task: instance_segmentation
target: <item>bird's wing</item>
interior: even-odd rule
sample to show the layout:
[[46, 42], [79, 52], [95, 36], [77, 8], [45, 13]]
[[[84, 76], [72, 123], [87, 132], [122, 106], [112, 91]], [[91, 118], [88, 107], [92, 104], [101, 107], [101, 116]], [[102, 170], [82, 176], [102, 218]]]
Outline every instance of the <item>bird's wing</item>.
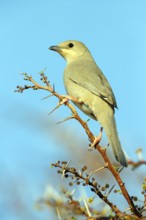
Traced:
[[76, 68], [76, 72], [74, 69], [74, 74], [68, 74], [70, 75], [69, 79], [73, 82], [87, 89], [92, 93], [100, 97], [104, 100], [113, 108], [117, 108], [117, 105], [115, 97], [111, 87], [108, 82], [106, 78], [101, 71], [98, 66], [92, 65], [89, 64], [87, 69], [87, 61], [85, 66], [82, 62], [82, 68]]

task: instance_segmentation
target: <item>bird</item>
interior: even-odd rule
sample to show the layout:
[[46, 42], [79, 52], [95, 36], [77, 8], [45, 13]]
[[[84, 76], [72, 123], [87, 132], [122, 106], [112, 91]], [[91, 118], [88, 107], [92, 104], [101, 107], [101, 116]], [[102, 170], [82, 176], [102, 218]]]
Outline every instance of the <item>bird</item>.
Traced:
[[101, 126], [104, 130], [107, 137], [108, 141], [111, 146], [116, 159], [122, 166], [127, 167], [127, 161], [119, 139], [118, 134], [114, 113], [115, 113], [115, 108], [118, 108], [116, 100], [112, 89], [107, 79], [96, 63], [89, 50], [85, 45], [85, 44], [79, 41], [75, 40], [68, 40], [54, 46], [50, 46], [49, 49], [59, 53], [66, 61], [67, 64], [64, 70], [63, 78], [66, 91], [68, 96], [80, 110], [93, 119], [98, 121]]

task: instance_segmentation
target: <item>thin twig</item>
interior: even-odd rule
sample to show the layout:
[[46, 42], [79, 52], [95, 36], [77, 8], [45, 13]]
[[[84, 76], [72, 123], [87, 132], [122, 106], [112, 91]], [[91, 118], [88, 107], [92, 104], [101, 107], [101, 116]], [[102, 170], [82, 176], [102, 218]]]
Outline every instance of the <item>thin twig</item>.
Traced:
[[91, 171], [88, 177], [89, 179], [91, 176], [91, 175], [97, 172], [106, 168], [105, 166], [103, 167], [101, 167], [95, 170]]
[[142, 165], [146, 165], [146, 161], [145, 160], [141, 160], [137, 162], [135, 162], [131, 160], [130, 161], [129, 159], [128, 164], [131, 165], [133, 170], [137, 168]]

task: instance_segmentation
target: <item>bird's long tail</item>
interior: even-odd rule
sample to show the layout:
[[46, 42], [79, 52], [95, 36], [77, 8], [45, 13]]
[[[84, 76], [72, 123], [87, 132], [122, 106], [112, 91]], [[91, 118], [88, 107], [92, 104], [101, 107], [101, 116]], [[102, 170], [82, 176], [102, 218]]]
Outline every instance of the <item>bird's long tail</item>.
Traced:
[[104, 129], [107, 136], [109, 142], [111, 146], [116, 159], [120, 162], [120, 164], [126, 167], [127, 167], [127, 163], [125, 155], [122, 148], [119, 140], [118, 135], [116, 124], [116, 122], [113, 114], [112, 116], [105, 117], [107, 118], [105, 119], [104, 117], [104, 119], [101, 123]]

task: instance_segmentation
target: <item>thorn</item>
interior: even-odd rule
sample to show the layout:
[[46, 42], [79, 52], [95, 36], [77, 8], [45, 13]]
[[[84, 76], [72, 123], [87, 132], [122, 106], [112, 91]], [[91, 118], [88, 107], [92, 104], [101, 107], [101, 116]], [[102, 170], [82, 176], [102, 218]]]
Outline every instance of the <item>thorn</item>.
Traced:
[[66, 169], [71, 162], [70, 160], [65, 166], [63, 170], [62, 177], [63, 180], [66, 170]]
[[74, 118], [73, 114], [72, 116], [68, 117], [61, 121], [56, 123], [56, 124], [60, 124]]
[[39, 75], [40, 73], [40, 75], [45, 73], [46, 69], [46, 66], [43, 71], [42, 69], [40, 72], [38, 72]]
[[48, 115], [50, 115], [56, 110], [60, 107], [60, 104], [56, 104], [58, 105], [50, 112], [49, 113]]
[[107, 194], [107, 198], [111, 192], [114, 188], [116, 184], [114, 184], [111, 188]]
[[121, 169], [120, 168], [118, 172], [121, 173], [121, 172], [124, 168], [124, 166], [122, 166]]
[[73, 189], [70, 193], [71, 196], [73, 196], [74, 192], [75, 194], [76, 189]]
[[88, 180], [91, 176], [91, 175], [101, 170], [106, 168], [106, 166], [102, 167], [101, 167], [95, 170], [91, 171], [88, 177]]
[[108, 143], [104, 148], [105, 152], [107, 150], [110, 145], [110, 143]]
[[88, 215], [88, 217], [91, 217], [91, 212], [90, 214], [89, 208], [86, 201], [85, 202], [85, 198], [83, 201]]
[[59, 220], [61, 220], [61, 217], [60, 212], [58, 207], [56, 207], [57, 216]]
[[69, 101], [65, 98], [61, 99], [63, 100], [60, 100], [56, 107], [48, 114], [50, 115], [57, 109], [62, 105], [66, 103], [65, 102]]
[[50, 95], [43, 98], [41, 100], [47, 99], [48, 98], [53, 96], [55, 95], [51, 94]]
[[55, 92], [55, 84], [53, 82], [53, 92]]

